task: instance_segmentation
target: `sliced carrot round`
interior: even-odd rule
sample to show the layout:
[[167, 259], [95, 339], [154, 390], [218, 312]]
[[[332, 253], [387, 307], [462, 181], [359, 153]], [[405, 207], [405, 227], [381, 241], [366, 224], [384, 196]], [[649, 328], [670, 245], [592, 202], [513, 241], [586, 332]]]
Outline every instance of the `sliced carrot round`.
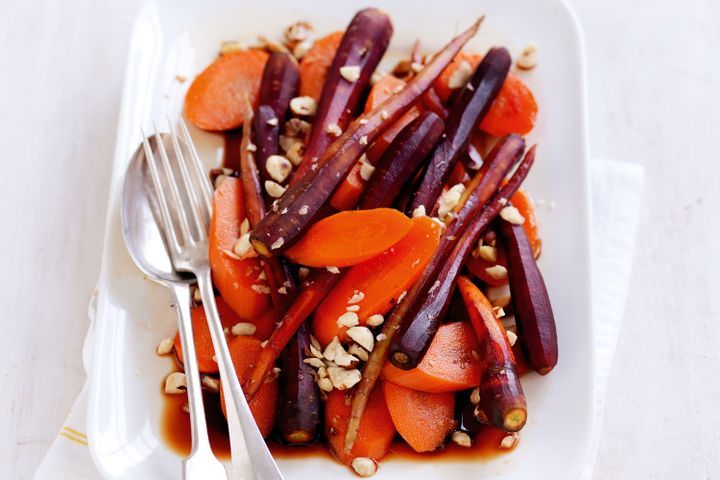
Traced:
[[416, 390], [432, 393], [452, 392], [473, 388], [479, 384], [482, 369], [479, 360], [475, 358], [478, 354], [478, 346], [471, 326], [465, 322], [455, 322], [440, 326], [425, 355], [417, 367], [409, 370], [402, 370], [387, 362], [382, 372], [383, 378], [395, 384]]
[[[252, 414], [263, 437], [267, 437], [271, 432], [274, 425], [278, 399], [278, 383], [275, 379], [262, 385], [249, 404]], [[254, 368], [262, 348], [260, 340], [251, 337], [239, 336], [231, 340], [228, 346], [235, 370], [241, 384], [248, 378]], [[220, 388], [222, 412], [226, 415], [224, 394]]]
[[378, 385], [372, 391], [370, 395], [360, 423], [358, 435], [349, 456], [344, 454], [344, 441], [351, 410], [348, 392], [336, 390], [329, 391], [325, 404], [325, 428], [326, 436], [331, 452], [343, 463], [347, 464], [357, 457], [365, 457], [378, 461], [388, 452], [395, 434], [395, 428], [384, 397], [383, 389]]
[[345, 340], [346, 327], [337, 326], [337, 318], [347, 311], [348, 301], [355, 296], [356, 291], [362, 298], [354, 303], [359, 307], [358, 314], [360, 323], [364, 325], [367, 318], [375, 314], [386, 314], [394, 305], [401, 294], [409, 289], [417, 280], [432, 256], [438, 244], [441, 231], [439, 225], [427, 217], [417, 217], [412, 220], [413, 226], [405, 237], [382, 254], [349, 269], [340, 281], [315, 311], [312, 322], [313, 334], [321, 344], [326, 345], [336, 336]]
[[260, 87], [263, 71], [268, 55], [264, 50], [244, 50], [225, 54], [219, 57], [197, 76], [188, 90], [185, 100], [185, 113], [189, 121], [201, 129], [213, 131], [220, 131], [234, 129], [241, 126], [246, 110], [246, 95], [252, 105], [256, 102]]
[[[194, 340], [199, 369], [201, 373], [218, 373], [218, 365], [213, 359], [215, 353], [203, 305], [191, 309]], [[245, 321], [254, 324], [257, 329], [254, 336], [262, 340], [268, 338], [274, 328], [274, 319], [266, 316], [261, 316], [248, 320], [242, 320], [228, 305], [221, 297], [216, 297], [216, 303], [222, 326], [230, 329], [237, 323]], [[179, 361], [183, 362], [183, 355], [179, 333], [175, 334], [174, 345]]]
[[486, 116], [480, 124], [480, 129], [499, 138], [512, 133], [524, 135], [530, 132], [534, 126], [538, 109], [535, 99], [531, 91], [523, 81], [513, 74], [509, 74]]
[[328, 71], [332, 63], [343, 36], [344, 31], [337, 31], [316, 40], [311, 48], [303, 57], [300, 63], [299, 69], [300, 75], [300, 95], [313, 97], [317, 101], [319, 101]]
[[388, 208], [348, 211], [335, 214], [312, 225], [305, 235], [285, 253], [295, 263], [316, 267], [324, 267], [331, 266], [342, 267], [354, 265], [375, 257], [402, 239], [411, 229], [412, 221], [399, 211]]
[[268, 309], [270, 305], [269, 289], [265, 280], [259, 279], [262, 269], [259, 258], [252, 258], [239, 260], [232, 255], [233, 248], [240, 235], [241, 224], [245, 218], [245, 208], [241, 180], [229, 176], [214, 193], [213, 210], [209, 235], [209, 259], [214, 285], [220, 292], [222, 297], [238, 316], [244, 319], [252, 319], [260, 315]]
[[383, 387], [386, 403], [396, 429], [406, 442], [417, 452], [430, 452], [439, 448], [455, 426], [454, 414], [455, 408], [455, 396], [454, 392], [440, 393], [429, 393], [411, 389], [385, 381]]

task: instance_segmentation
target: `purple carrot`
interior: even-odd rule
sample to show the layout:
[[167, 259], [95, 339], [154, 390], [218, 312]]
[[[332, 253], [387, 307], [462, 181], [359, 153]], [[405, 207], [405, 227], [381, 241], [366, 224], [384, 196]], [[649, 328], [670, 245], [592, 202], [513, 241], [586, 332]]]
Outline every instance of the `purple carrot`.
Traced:
[[371, 77], [387, 49], [393, 30], [390, 19], [386, 13], [374, 8], [367, 8], [356, 14], [344, 34], [329, 70], [320, 98], [303, 161], [293, 178], [291, 184], [299, 182], [320, 159], [323, 153], [336, 137], [327, 130], [330, 125], [335, 125], [344, 131], [357, 112], [363, 95], [370, 82]]
[[383, 207], [389, 207], [398, 195], [402, 187], [418, 169], [442, 134], [444, 123], [441, 118], [432, 112], [425, 112], [405, 127], [392, 142], [379, 160], [375, 170], [367, 185], [359, 204], [360, 209]]
[[475, 71], [467, 85], [455, 101], [447, 118], [445, 134], [442, 142], [436, 147], [419, 189], [418, 189], [408, 210], [411, 212], [422, 205], [427, 212], [431, 212], [434, 206], [433, 199], [437, 197], [447, 181], [454, 166], [465, 153], [470, 135], [476, 128], [477, 123], [483, 119], [500, 90], [507, 76], [511, 63], [510, 53], [504, 48], [492, 48], [485, 56]]
[[508, 264], [508, 274], [513, 308], [518, 329], [519, 339], [529, 365], [540, 374], [545, 375], [554, 368], [558, 360], [558, 347], [556, 326], [551, 305], [543, 277], [536, 263], [533, 252], [522, 225], [515, 225], [505, 221], [500, 221], [499, 232], [504, 245]]

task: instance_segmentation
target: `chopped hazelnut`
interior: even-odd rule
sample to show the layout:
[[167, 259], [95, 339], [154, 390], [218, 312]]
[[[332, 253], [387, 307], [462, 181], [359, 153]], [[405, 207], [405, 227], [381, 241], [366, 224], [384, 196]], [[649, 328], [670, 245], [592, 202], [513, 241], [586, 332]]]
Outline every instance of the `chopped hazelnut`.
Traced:
[[500, 217], [512, 224], [517, 225], [521, 225], [524, 223], [525, 219], [520, 213], [516, 207], [512, 206], [505, 206], [500, 212]]
[[241, 258], [246, 256], [254, 250], [250, 242], [249, 237], [249, 233], [245, 233], [235, 242], [233, 249], [234, 254]]
[[356, 312], [346, 312], [338, 317], [337, 322], [338, 327], [353, 327], [359, 324], [359, 318]]
[[287, 188], [282, 186], [275, 182], [267, 179], [264, 183], [265, 189], [269, 195], [273, 198], [280, 198], [285, 192]]
[[468, 81], [472, 75], [473, 69], [469, 62], [463, 60], [458, 67], [458, 68], [453, 71], [448, 81], [448, 87], [451, 89], [457, 89], [463, 87]]
[[202, 377], [201, 383], [205, 388], [213, 392], [218, 392], [219, 390], [219, 381], [215, 378], [206, 375]]
[[487, 245], [481, 245], [478, 250], [480, 258], [486, 261], [491, 262], [496, 262], [498, 253], [497, 248]]
[[375, 314], [370, 316], [366, 319], [366, 325], [367, 325], [371, 327], [376, 327], [384, 323], [384, 319], [383, 315], [379, 314]]
[[292, 112], [297, 115], [307, 116], [311, 116], [315, 114], [317, 109], [317, 103], [313, 97], [306, 96], [292, 98], [290, 102], [290, 107]]
[[375, 461], [369, 458], [365, 457], [357, 457], [352, 460], [351, 465], [356, 474], [362, 477], [368, 477], [374, 475], [377, 471], [377, 465]]
[[531, 70], [537, 65], [538, 61], [539, 48], [536, 44], [530, 43], [521, 51], [517, 58], [516, 63], [517, 67], [524, 70]]
[[172, 338], [163, 338], [159, 344], [156, 351], [158, 355], [166, 355], [172, 352], [174, 344]]
[[333, 390], [333, 385], [330, 379], [326, 377], [322, 378], [320, 378], [317, 383], [319, 388], [323, 391], [325, 392], [329, 392]]
[[340, 367], [327, 367], [328, 375], [334, 387], [339, 390], [346, 390], [357, 384], [361, 379], [361, 374], [359, 370], [355, 369], [348, 370]]
[[368, 361], [369, 356], [367, 351], [357, 344], [352, 344], [348, 349], [348, 353], [356, 357], [362, 361]]
[[342, 130], [338, 124], [336, 123], [331, 123], [333, 124], [329, 124], [326, 128], [326, 132], [331, 135], [338, 137], [342, 134]]
[[358, 80], [360, 76], [360, 66], [342, 66], [339, 70], [342, 77], [349, 82], [354, 82]]
[[506, 436], [501, 440], [500, 447], [504, 449], [509, 449], [514, 447], [517, 441], [517, 435], [515, 434], [510, 434]]
[[507, 278], [507, 270], [505, 266], [499, 265], [495, 265], [491, 267], [485, 268], [486, 273], [492, 278], [496, 280], [501, 280]]
[[361, 291], [357, 290], [353, 290], [353, 296], [348, 299], [347, 303], [349, 304], [353, 304], [358, 303], [364, 299], [365, 298], [365, 294]]
[[462, 183], [458, 183], [443, 193], [440, 198], [438, 209], [438, 215], [440, 219], [443, 219], [450, 214], [458, 203], [466, 187]]
[[231, 329], [231, 333], [236, 336], [252, 336], [256, 332], [257, 328], [254, 324], [247, 322], [239, 322], [234, 325]]
[[452, 435], [451, 440], [456, 444], [462, 447], [468, 448], [472, 446], [472, 440], [468, 434], [464, 432], [460, 431], [455, 431]]
[[357, 343], [368, 351], [372, 351], [374, 347], [374, 340], [373, 335], [369, 328], [360, 326], [355, 326], [348, 329], [346, 333], [352, 339]]
[[473, 405], [477, 405], [480, 403], [481, 399], [479, 391], [479, 387], [475, 387], [471, 392], [470, 397], [470, 401]]
[[281, 183], [285, 181], [291, 173], [293, 166], [291, 162], [286, 158], [280, 155], [270, 155], [266, 161], [266, 169], [269, 175], [277, 182]]
[[249, 287], [258, 294], [270, 294], [270, 289], [267, 285], [263, 285], [254, 284]]
[[304, 358], [303, 363], [307, 364], [317, 369], [326, 367], [324, 363], [321, 359], [317, 358], [312, 357], [308, 358]]
[[186, 377], [184, 373], [180, 372], [173, 372], [166, 377], [164, 389], [165, 393], [172, 394], [181, 394], [186, 392], [187, 388]]
[[360, 169], [360, 175], [363, 180], [367, 182], [371, 177], [375, 171], [376, 167], [367, 162], [361, 162]]

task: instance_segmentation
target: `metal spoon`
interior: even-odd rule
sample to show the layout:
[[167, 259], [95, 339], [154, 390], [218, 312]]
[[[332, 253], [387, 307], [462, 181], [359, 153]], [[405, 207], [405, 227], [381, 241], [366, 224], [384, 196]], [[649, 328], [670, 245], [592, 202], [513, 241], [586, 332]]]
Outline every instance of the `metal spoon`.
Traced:
[[[228, 477], [224, 466], [214, 455], [210, 446], [203, 403], [199, 371], [196, 357], [190, 309], [190, 284], [195, 281], [193, 276], [176, 272], [173, 268], [156, 220], [159, 216], [155, 192], [142, 145], [136, 151], [127, 169], [122, 192], [121, 217], [123, 235], [128, 252], [140, 270], [150, 279], [168, 288], [171, 292], [178, 310], [178, 322], [184, 362], [191, 422], [192, 446], [190, 454], [183, 462], [184, 478], [188, 480], [226, 480]], [[169, 139], [163, 134], [163, 143], [169, 146]], [[151, 142], [153, 150], [157, 147], [154, 137]]]

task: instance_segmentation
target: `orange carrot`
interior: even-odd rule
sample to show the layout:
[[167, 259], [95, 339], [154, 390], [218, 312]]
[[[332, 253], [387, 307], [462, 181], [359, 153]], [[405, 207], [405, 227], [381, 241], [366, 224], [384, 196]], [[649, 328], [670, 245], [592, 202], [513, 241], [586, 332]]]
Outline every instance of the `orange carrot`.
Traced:
[[475, 257], [475, 252], [467, 259], [466, 266], [469, 271], [479, 279], [491, 286], [497, 287], [507, 285], [508, 281], [507, 275], [503, 276], [498, 276], [496, 273], [494, 277], [487, 270], [499, 265], [507, 270], [507, 262], [505, 252], [501, 245], [496, 245], [497, 257], [496, 261], [489, 261], [479, 256]]
[[269, 54], [261, 50], [245, 50], [223, 54], [197, 76], [188, 90], [185, 100], [185, 115], [195, 125], [203, 130], [218, 131], [234, 129], [241, 126], [246, 109], [245, 94], [250, 100], [251, 104], [255, 104], [259, 92], [263, 70]]
[[[531, 91], [521, 79], [513, 74], [509, 74], [491, 108], [480, 124], [480, 129], [496, 137], [501, 137], [511, 133], [524, 135], [531, 131], [534, 125], [537, 113], [537, 104]], [[443, 101], [447, 101], [455, 90], [449, 87], [450, 78], [458, 69], [463, 62], [467, 62], [473, 71], [482, 59], [482, 55], [460, 52], [437, 79], [434, 86], [437, 93]]]
[[209, 237], [209, 260], [212, 272], [214, 286], [218, 289], [223, 298], [239, 317], [246, 319], [252, 319], [266, 311], [270, 304], [270, 295], [260, 292], [269, 291], [266, 281], [258, 278], [262, 271], [260, 259], [254, 258], [240, 260], [233, 253], [233, 247], [240, 235], [241, 224], [245, 217], [245, 207], [241, 182], [238, 178], [228, 177], [214, 193], [213, 208]]
[[453, 60], [445, 69], [434, 83], [434, 90], [443, 102], [447, 102], [448, 100], [454, 92], [460, 90], [450, 88], [450, 79], [465, 61], [470, 65], [471, 70], [474, 71], [482, 60], [482, 55], [476, 54], [471, 54], [463, 51], [457, 54]]
[[522, 80], [513, 74], [509, 74], [503, 86], [488, 113], [480, 124], [480, 129], [492, 135], [499, 137], [512, 133], [524, 135], [530, 132], [534, 126], [538, 108], [532, 92]]
[[402, 239], [411, 229], [413, 222], [400, 212], [389, 208], [379, 208], [377, 209], [348, 211], [335, 214], [312, 225], [302, 238], [286, 252], [286, 256], [295, 263], [316, 267], [325, 267], [329, 266], [344, 267], [361, 263], [380, 254]]
[[405, 81], [390, 74], [386, 74], [379, 78], [373, 86], [368, 96], [365, 106], [364, 113], [368, 113], [381, 104], [400, 90], [405, 87], [406, 83]]
[[539, 258], [542, 248], [542, 241], [539, 236], [538, 225], [533, 202], [528, 192], [522, 189], [519, 189], [511, 198], [512, 205], [516, 207], [525, 219], [523, 227], [532, 248], [534, 259]]
[[[277, 407], [278, 393], [278, 383], [276, 378], [262, 384], [257, 394], [249, 403], [250, 408], [254, 418], [263, 437], [267, 437], [273, 429]], [[242, 382], [248, 377], [254, 368], [261, 350], [261, 342], [255, 338], [244, 336], [238, 336], [231, 340], [228, 346], [238, 379]], [[223, 389], [220, 388], [222, 412], [226, 415]]]
[[471, 325], [464, 322], [455, 322], [440, 326], [431, 343], [425, 355], [417, 367], [409, 370], [402, 370], [387, 362], [382, 370], [382, 377], [391, 382], [409, 388], [430, 393], [437, 393], [459, 391], [475, 387], [479, 384], [481, 372], [480, 363], [476, 357], [478, 348]]
[[[218, 373], [218, 364], [212, 359], [215, 354], [208, 326], [204, 307], [200, 306], [191, 309], [194, 341], [200, 373]], [[216, 302], [222, 326], [230, 329], [239, 322], [252, 323], [257, 329], [253, 335], [253, 337], [263, 340], [270, 336], [275, 327], [274, 316], [266, 314], [252, 319], [242, 320], [228, 305], [221, 297], [216, 297]], [[179, 334], [175, 334], [174, 345], [179, 361], [184, 362]]]
[[455, 427], [454, 413], [455, 405], [455, 396], [454, 392], [440, 393], [430, 393], [414, 390], [385, 381], [383, 387], [385, 398], [394, 426], [405, 441], [417, 452], [428, 452], [436, 450]]
[[328, 393], [325, 405], [325, 423], [326, 437], [331, 451], [342, 463], [349, 464], [355, 457], [365, 457], [378, 461], [388, 452], [395, 434], [395, 428], [385, 400], [382, 388], [375, 388], [371, 394], [361, 420], [357, 439], [349, 455], [344, 453], [344, 441], [350, 410], [350, 405], [346, 398], [346, 392], [335, 390]]
[[375, 314], [385, 315], [392, 307], [402, 293], [410, 288], [422, 272], [438, 244], [441, 231], [439, 225], [427, 217], [418, 217], [412, 220], [413, 226], [409, 233], [401, 240], [381, 255], [350, 268], [343, 278], [318, 307], [313, 317], [312, 326], [313, 334], [324, 347], [336, 336], [345, 340], [346, 327], [337, 326], [337, 318], [347, 311], [348, 301], [356, 292], [362, 292], [362, 299], [355, 303], [359, 308], [358, 313], [360, 324], [364, 325], [368, 317]]
[[328, 71], [344, 34], [342, 31], [337, 31], [317, 40], [300, 62], [300, 95], [313, 97], [317, 101], [319, 100]]
[[[204, 309], [202, 306], [191, 308], [193, 335], [199, 371], [202, 373], [218, 373], [218, 365], [213, 359], [215, 354]], [[221, 298], [217, 296], [216, 301], [221, 322], [224, 327], [231, 328], [232, 324], [230, 318], [240, 320]], [[179, 332], [174, 336], [174, 348], [179, 361], [184, 363], [184, 359], [182, 349]]]

